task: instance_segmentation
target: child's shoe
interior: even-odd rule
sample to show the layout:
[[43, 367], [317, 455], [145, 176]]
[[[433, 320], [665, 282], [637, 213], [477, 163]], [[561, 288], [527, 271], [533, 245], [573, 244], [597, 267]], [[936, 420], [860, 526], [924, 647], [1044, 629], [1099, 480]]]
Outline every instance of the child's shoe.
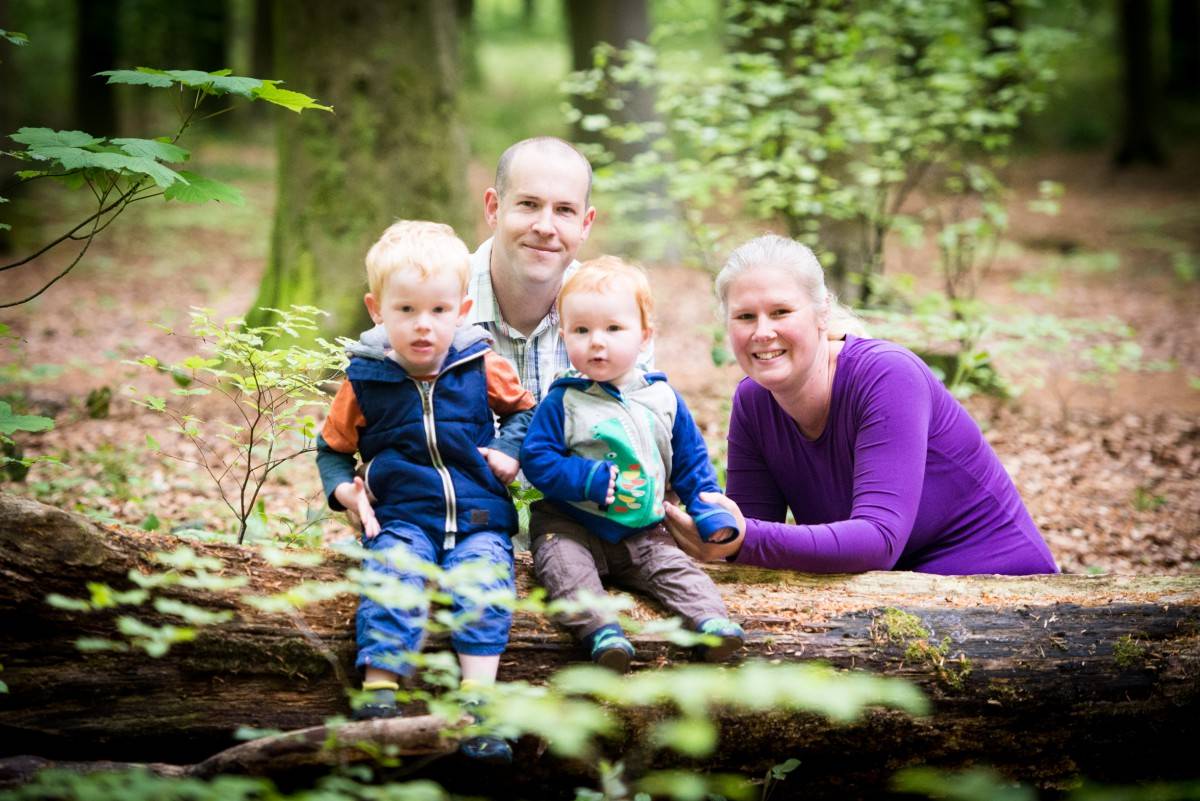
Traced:
[[[480, 734], [462, 741], [459, 746], [459, 752], [471, 760], [477, 760], [482, 764], [499, 766], [512, 764], [513, 758], [512, 750], [507, 741], [500, 737], [488, 734]], [[483, 719], [478, 710], [480, 706], [480, 701], [468, 701], [463, 704], [464, 711], [472, 717], [476, 725], [483, 724]]]
[[365, 697], [356, 704], [352, 712], [352, 720], [360, 721], [398, 717], [402, 715], [396, 704], [396, 692], [399, 688], [398, 684], [391, 682], [369, 682], [364, 684], [363, 689]]
[[612, 625], [601, 628], [591, 636], [591, 645], [590, 656], [593, 662], [617, 673], [626, 673], [636, 650], [618, 626]]
[[741, 626], [726, 618], [709, 618], [701, 623], [698, 630], [699, 633], [720, 638], [720, 643], [716, 645], [702, 645], [697, 647], [697, 653], [703, 661], [712, 663], [724, 661], [744, 646], [745, 633]]

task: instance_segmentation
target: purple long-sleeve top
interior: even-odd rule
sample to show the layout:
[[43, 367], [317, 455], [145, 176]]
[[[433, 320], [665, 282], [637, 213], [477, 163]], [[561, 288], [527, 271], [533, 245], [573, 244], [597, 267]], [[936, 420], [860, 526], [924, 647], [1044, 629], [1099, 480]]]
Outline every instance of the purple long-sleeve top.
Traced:
[[[735, 560], [740, 563], [821, 573], [897, 569], [943, 574], [1025, 574], [1058, 572], [1054, 559], [1001, 463], [970, 416], [915, 354], [893, 343], [849, 336], [838, 357], [826, 427], [816, 440], [809, 440], [768, 391], [750, 379], [742, 380], [734, 396], [729, 435], [727, 495], [737, 503], [748, 520], [745, 541]], [[796, 524], [784, 523], [789, 507]]]

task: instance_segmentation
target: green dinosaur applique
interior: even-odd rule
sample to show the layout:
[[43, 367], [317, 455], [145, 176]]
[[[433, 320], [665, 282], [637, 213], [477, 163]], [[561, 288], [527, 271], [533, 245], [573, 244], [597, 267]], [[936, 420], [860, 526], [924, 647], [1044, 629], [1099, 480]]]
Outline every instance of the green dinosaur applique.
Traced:
[[611, 418], [591, 427], [592, 436], [609, 447], [604, 457], [618, 466], [614, 503], [609, 506], [605, 514], [607, 518], [630, 528], [642, 528], [657, 522], [663, 514], [654, 476], [648, 473], [642, 465], [632, 441], [633, 436], [621, 419]]

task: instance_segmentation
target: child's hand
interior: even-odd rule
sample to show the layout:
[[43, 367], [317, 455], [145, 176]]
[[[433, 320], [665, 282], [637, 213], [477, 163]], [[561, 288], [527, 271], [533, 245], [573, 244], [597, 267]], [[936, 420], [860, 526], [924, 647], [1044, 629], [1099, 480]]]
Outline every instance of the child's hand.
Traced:
[[347, 512], [357, 516], [366, 539], [372, 539], [379, 533], [381, 529], [373, 510], [367, 490], [361, 477], [356, 477], [352, 483], [347, 482], [339, 485], [335, 490], [334, 495], [342, 505], [346, 507]]
[[738, 533], [737, 529], [730, 527], [724, 527], [714, 532], [707, 541], [711, 544], [728, 544], [738, 537]]
[[605, 505], [608, 506], [613, 504], [616, 498], [615, 493], [615, 488], [618, 472], [618, 468], [613, 464], [610, 468], [610, 480], [607, 491]]
[[506, 486], [515, 480], [520, 469], [519, 461], [508, 455], [498, 450], [480, 446], [479, 451], [498, 480]]

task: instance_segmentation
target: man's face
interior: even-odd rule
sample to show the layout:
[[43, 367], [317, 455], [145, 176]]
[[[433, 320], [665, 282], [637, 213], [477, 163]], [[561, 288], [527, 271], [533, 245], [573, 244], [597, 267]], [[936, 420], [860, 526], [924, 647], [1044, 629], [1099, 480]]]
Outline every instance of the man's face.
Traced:
[[586, 205], [588, 178], [586, 166], [577, 155], [554, 148], [541, 148], [530, 146], [521, 150], [512, 158], [504, 197], [499, 197], [493, 188], [485, 192], [485, 212], [487, 221], [494, 233], [492, 267], [498, 277], [524, 284], [560, 283], [564, 272], [589, 234], [596, 211]]

